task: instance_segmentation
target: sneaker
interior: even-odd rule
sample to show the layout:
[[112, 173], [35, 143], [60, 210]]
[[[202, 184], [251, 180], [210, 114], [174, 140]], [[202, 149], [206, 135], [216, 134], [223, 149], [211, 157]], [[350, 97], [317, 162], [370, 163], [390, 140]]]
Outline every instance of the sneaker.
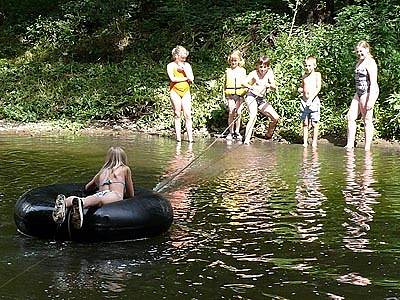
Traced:
[[66, 211], [65, 196], [61, 194], [59, 195], [58, 195], [55, 201], [55, 204], [54, 209], [52, 213], [52, 217], [55, 223], [60, 224], [61, 224], [64, 222], [66, 214]]
[[75, 197], [72, 201], [72, 213], [71, 220], [72, 226], [76, 229], [81, 229], [81, 228], [83, 224], [83, 202], [81, 198]]
[[226, 140], [232, 140], [233, 138], [232, 134], [230, 133], [226, 136]]
[[242, 140], [244, 138], [242, 136], [239, 132], [235, 134], [235, 138], [238, 140]]

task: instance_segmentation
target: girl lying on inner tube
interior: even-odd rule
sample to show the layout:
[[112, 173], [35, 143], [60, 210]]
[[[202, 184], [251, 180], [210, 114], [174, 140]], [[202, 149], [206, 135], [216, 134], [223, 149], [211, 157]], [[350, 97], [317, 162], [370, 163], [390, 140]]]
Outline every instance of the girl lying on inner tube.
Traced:
[[71, 196], [67, 198], [61, 194], [57, 196], [52, 216], [54, 221], [58, 224], [62, 224], [64, 222], [66, 215], [66, 208], [72, 206], [72, 211], [71, 222], [74, 228], [79, 229], [82, 227], [83, 221], [83, 209], [90, 206], [98, 206], [122, 200], [124, 197], [124, 191], [126, 197], [130, 198], [134, 196], [134, 191], [131, 171], [128, 165], [127, 155], [121, 147], [110, 147], [108, 151], [104, 164], [98, 173], [93, 178], [90, 182], [85, 185], [85, 190], [92, 190], [98, 187], [98, 192], [92, 195], [82, 198]]

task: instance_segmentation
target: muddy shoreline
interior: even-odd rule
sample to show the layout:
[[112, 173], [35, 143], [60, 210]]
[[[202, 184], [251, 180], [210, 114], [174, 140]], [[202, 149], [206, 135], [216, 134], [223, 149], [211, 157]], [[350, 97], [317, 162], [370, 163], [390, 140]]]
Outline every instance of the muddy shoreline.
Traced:
[[[93, 122], [85, 126], [77, 123], [68, 123], [68, 124], [56, 121], [42, 122], [27, 122], [29, 123], [10, 121], [0, 120], [0, 135], [25, 135], [29, 136], [52, 135], [76, 135], [99, 136], [127, 136], [133, 134], [144, 134], [162, 136], [174, 138], [174, 133], [172, 129], [168, 130], [158, 131], [154, 129], [140, 130], [132, 122], [119, 122], [99, 121]], [[374, 139], [373, 146], [396, 148], [400, 149], [400, 141], [391, 141], [380, 139]], [[319, 144], [330, 144], [340, 146], [345, 141], [335, 141], [329, 138], [319, 138]], [[194, 133], [197, 138], [214, 138], [216, 134], [203, 131]], [[257, 140], [264, 142], [263, 138], [257, 137]], [[359, 142], [357, 147], [361, 147], [362, 142]], [[278, 142], [288, 143], [289, 142], [279, 140]]]

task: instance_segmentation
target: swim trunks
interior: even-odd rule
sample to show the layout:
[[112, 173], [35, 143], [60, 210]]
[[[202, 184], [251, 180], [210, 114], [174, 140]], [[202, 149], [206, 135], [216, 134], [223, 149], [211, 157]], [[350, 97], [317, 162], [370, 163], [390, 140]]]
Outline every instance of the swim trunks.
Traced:
[[264, 97], [258, 96], [251, 92], [248, 92], [246, 99], [247, 106], [248, 105], [249, 105], [254, 101], [256, 101], [258, 109], [261, 106], [266, 105], [264, 104], [270, 105], [270, 104]]
[[310, 105], [306, 105], [306, 102], [303, 100], [301, 100], [300, 107], [300, 119], [304, 121], [308, 119], [315, 123], [320, 121], [320, 101], [319, 97], [315, 97], [312, 101]]

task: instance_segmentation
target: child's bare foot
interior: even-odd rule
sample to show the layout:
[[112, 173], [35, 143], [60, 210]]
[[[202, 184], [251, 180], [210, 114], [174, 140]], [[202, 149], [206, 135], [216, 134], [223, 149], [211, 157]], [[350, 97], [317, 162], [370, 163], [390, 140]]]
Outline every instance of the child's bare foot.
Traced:
[[303, 147], [306, 147], [304, 148], [308, 147], [308, 143], [303, 143]]
[[266, 137], [267, 140], [270, 140], [272, 138], [273, 134], [274, 133], [267, 133], [265, 137]]

